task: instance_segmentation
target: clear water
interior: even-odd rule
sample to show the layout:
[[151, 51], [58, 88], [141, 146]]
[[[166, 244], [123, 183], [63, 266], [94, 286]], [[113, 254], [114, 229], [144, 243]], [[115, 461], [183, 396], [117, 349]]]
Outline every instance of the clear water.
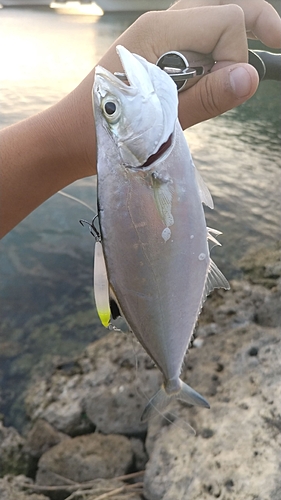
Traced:
[[[92, 299], [92, 266], [93, 238], [77, 223], [80, 218], [91, 219], [92, 215], [86, 208], [76, 205], [59, 195], [55, 195], [40, 207], [0, 242], [0, 302], [1, 314], [0, 347], [0, 412], [4, 413], [6, 423], [21, 428], [25, 421], [23, 399], [24, 390], [31, 377], [37, 374], [47, 374], [54, 362], [81, 351], [86, 344], [107, 332], [99, 325]], [[263, 82], [254, 97], [245, 105], [211, 121], [200, 124], [187, 131], [186, 135], [196, 164], [213, 194], [216, 210], [207, 212], [208, 225], [221, 230], [223, 247], [213, 250], [214, 259], [228, 278], [241, 275], [239, 260], [245, 253], [256, 247], [271, 245], [280, 239], [281, 189], [280, 180], [281, 158], [280, 82]], [[116, 38], [137, 16], [109, 14], [100, 18], [63, 15], [47, 9], [1, 9], [0, 14], [0, 127], [4, 127], [43, 109], [57, 101], [76, 86]], [[95, 206], [95, 178], [77, 182], [68, 188], [68, 192]]]

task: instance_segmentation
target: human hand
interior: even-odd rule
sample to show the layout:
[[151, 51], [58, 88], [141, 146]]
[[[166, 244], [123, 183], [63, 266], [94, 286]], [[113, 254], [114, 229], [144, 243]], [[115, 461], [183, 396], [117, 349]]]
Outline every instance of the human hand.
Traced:
[[234, 4], [227, 1], [211, 0], [180, 0], [166, 11], [156, 12], [149, 12], [139, 18], [113, 45], [99, 63], [112, 71], [121, 71], [120, 63], [115, 52], [115, 46], [119, 44], [155, 63], [163, 53], [172, 50], [190, 50], [207, 54], [211, 53], [216, 63], [211, 73], [203, 78], [191, 88], [179, 94], [179, 117], [183, 128], [187, 128], [197, 123], [216, 116], [242, 103], [251, 97], [257, 89], [258, 83], [258, 77], [254, 68], [247, 64], [248, 56], [247, 38], [257, 38], [270, 47], [281, 47], [281, 22], [279, 16], [272, 6], [263, 0], [237, 0]]

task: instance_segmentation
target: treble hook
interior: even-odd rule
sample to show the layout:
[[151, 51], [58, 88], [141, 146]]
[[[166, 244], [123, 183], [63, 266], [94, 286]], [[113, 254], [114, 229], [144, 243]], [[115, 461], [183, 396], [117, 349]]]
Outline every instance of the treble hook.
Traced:
[[89, 230], [91, 234], [95, 239], [96, 242], [101, 242], [101, 235], [99, 231], [95, 226], [95, 222], [98, 217], [98, 215], [94, 215], [96, 216], [92, 219], [91, 223], [83, 219], [80, 219], [79, 221], [83, 228], [86, 223], [89, 227]]

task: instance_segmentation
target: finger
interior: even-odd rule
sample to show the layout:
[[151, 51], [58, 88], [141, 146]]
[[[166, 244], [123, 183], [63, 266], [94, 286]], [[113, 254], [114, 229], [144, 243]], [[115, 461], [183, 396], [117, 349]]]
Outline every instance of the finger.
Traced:
[[[155, 63], [162, 54], [170, 50], [188, 50], [206, 53], [212, 52], [215, 61], [226, 60], [236, 62], [247, 62], [247, 42], [244, 25], [244, 17], [242, 9], [234, 4], [225, 6], [205, 7], [183, 10], [173, 10], [154, 12], [149, 12], [140, 17], [135, 24], [120, 37], [115, 44], [122, 44], [131, 51], [143, 56], [151, 62]], [[157, 24], [157, 34], [154, 28]]]
[[191, 88], [179, 94], [179, 118], [183, 129], [187, 128], [199, 122], [212, 118], [229, 110], [241, 104], [250, 98], [255, 92], [258, 86], [259, 80], [257, 72], [253, 67], [247, 64], [237, 64], [222, 68], [207, 75]]
[[[263, 42], [267, 46], [278, 48], [281, 47], [281, 21], [280, 17], [272, 5], [263, 0], [236, 0], [236, 3], [243, 9], [245, 17], [246, 30], [251, 31], [254, 36]], [[226, 0], [223, 1], [226, 3]]]
[[[235, 0], [234, 3], [243, 9], [245, 17], [245, 26], [247, 31], [252, 33], [248, 38], [257, 38], [270, 47], [281, 48], [281, 20], [279, 15], [272, 5], [263, 0]], [[228, 5], [231, 2], [228, 0], [181, 0], [175, 3], [170, 9], [173, 10], [183, 9], [206, 6]]]

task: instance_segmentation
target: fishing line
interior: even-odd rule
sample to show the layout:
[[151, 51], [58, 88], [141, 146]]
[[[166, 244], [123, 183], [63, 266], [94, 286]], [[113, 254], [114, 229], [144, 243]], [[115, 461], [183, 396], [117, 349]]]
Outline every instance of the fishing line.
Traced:
[[[151, 405], [157, 414], [165, 420], [168, 425], [173, 425], [180, 429], [184, 429], [189, 431], [189, 433], [195, 436], [196, 432], [194, 428], [186, 421], [180, 417], [176, 414], [169, 411], [170, 419], [167, 414], [162, 413], [152, 402]], [[137, 383], [137, 381], [141, 381], [139, 363], [138, 358], [138, 354], [136, 349], [136, 345], [141, 346], [141, 345], [136, 338], [131, 330], [128, 331], [132, 334], [131, 339], [130, 339], [135, 359], [135, 376], [136, 382], [135, 386], [138, 393], [148, 402], [151, 401], [149, 397], [145, 392]], [[156, 417], [155, 414], [152, 418]], [[177, 401], [176, 399], [173, 401]]]
[[[79, 204], [84, 206], [90, 210], [92, 212], [96, 214], [96, 212], [94, 209], [85, 202], [68, 193], [67, 192], [61, 190], [57, 193]], [[100, 241], [101, 238], [99, 232], [96, 228], [94, 224], [95, 220], [99, 217], [96, 215], [95, 216], [90, 224], [87, 220], [80, 220], [81, 225], [84, 226], [84, 224], [88, 224], [90, 229], [91, 234], [93, 235], [96, 241]], [[107, 328], [111, 331], [117, 332], [124, 333], [121, 329], [115, 326], [114, 324], [110, 323]]]
[[59, 190], [58, 193], [59, 194], [80, 204], [81, 205], [82, 205], [89, 209], [91, 212], [96, 213], [96, 211], [85, 202], [68, 193], [64, 192], [66, 191]]

